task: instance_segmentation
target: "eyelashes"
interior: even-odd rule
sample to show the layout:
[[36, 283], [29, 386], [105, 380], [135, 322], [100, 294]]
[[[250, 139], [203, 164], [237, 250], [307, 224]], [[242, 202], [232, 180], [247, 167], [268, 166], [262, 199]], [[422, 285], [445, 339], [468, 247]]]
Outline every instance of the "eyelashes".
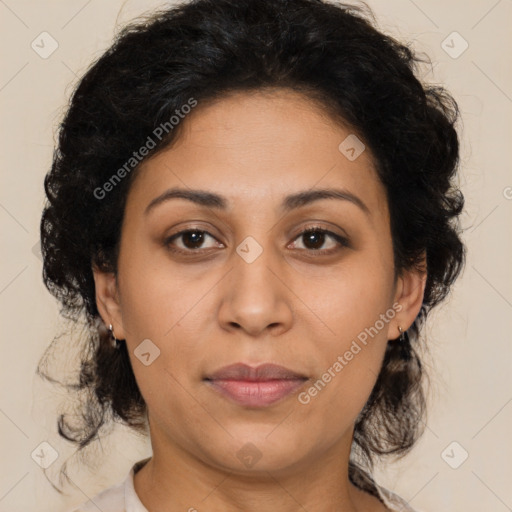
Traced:
[[309, 236], [310, 238], [309, 243], [314, 234], [320, 234], [322, 243], [319, 245], [323, 245], [325, 241], [325, 238], [330, 238], [336, 242], [337, 246], [333, 249], [325, 249], [321, 250], [317, 249], [310, 249], [306, 248], [305, 250], [319, 253], [324, 254], [331, 253], [342, 248], [351, 247], [347, 238], [324, 228], [318, 227], [309, 227], [301, 232], [296, 236], [294, 240], [295, 240]]
[[[346, 237], [319, 226], [313, 226], [305, 229], [295, 236], [293, 244], [297, 239], [302, 240], [302, 244], [303, 248], [298, 249], [314, 256], [319, 255], [330, 255], [340, 251], [345, 248], [351, 247], [350, 241]], [[204, 249], [196, 246], [202, 246], [209, 237], [216, 242], [216, 238], [207, 231], [200, 229], [190, 228], [178, 232], [168, 237], [163, 241], [163, 245], [172, 253], [188, 256], [194, 256], [208, 252], [211, 253], [211, 248]], [[330, 248], [326, 249], [320, 249], [316, 246], [324, 246], [329, 238], [333, 241]], [[175, 243], [181, 239], [182, 247], [177, 247]], [[311, 244], [313, 248], [306, 247]], [[224, 244], [217, 242], [222, 246]]]

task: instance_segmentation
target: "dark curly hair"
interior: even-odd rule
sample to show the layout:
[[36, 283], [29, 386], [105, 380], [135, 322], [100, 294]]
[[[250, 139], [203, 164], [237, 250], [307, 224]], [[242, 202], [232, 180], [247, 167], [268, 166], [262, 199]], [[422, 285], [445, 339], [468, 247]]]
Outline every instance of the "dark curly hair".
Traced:
[[[70, 387], [79, 394], [78, 423], [73, 426], [62, 413], [57, 421], [60, 435], [84, 448], [96, 437], [101, 426], [120, 420], [138, 432], [147, 432], [146, 406], [135, 379], [124, 342], [119, 350], [112, 349], [96, 305], [92, 263], [103, 270], [116, 273], [120, 231], [127, 194], [138, 166], [110, 189], [108, 200], [99, 200], [98, 192], [147, 140], [149, 136], [194, 97], [200, 105], [235, 92], [281, 87], [300, 92], [356, 132], [371, 151], [388, 198], [396, 274], [411, 268], [423, 269], [426, 255], [427, 282], [422, 307], [407, 335], [406, 343], [389, 340], [380, 374], [369, 398], [356, 421], [349, 473], [352, 483], [377, 496], [372, 473], [375, 456], [405, 454], [422, 433], [426, 399], [418, 333], [429, 311], [445, 298], [464, 265], [465, 251], [456, 221], [463, 208], [464, 199], [454, 180], [459, 162], [459, 142], [455, 127], [459, 114], [457, 103], [443, 87], [423, 84], [416, 76], [421, 59], [410, 47], [376, 30], [372, 10], [365, 4], [356, 6], [317, 0], [195, 0], [154, 12], [119, 31], [111, 47], [89, 68], [74, 91], [60, 129], [52, 166], [44, 181], [47, 200], [40, 224], [44, 281], [50, 292], [62, 302], [61, 314], [71, 320], [86, 319], [87, 331], [77, 382]], [[180, 135], [180, 124], [156, 141], [152, 156], [167, 146]], [[48, 377], [40, 363], [38, 374]]]

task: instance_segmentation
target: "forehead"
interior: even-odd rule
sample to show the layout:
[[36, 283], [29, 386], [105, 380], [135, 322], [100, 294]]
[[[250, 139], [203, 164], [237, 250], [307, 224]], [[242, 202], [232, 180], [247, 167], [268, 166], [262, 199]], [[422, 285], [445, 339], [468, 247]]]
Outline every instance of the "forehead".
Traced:
[[142, 163], [139, 167], [128, 201], [141, 207], [169, 188], [175, 187], [208, 190], [226, 196], [228, 208], [254, 206], [280, 201], [284, 195], [313, 188], [342, 187], [361, 197], [369, 209], [381, 214], [386, 208], [384, 189], [377, 175], [372, 154], [350, 128], [335, 119], [317, 102], [297, 92], [281, 89], [270, 91], [238, 92], [197, 107], [181, 121], [179, 137], [172, 145]]

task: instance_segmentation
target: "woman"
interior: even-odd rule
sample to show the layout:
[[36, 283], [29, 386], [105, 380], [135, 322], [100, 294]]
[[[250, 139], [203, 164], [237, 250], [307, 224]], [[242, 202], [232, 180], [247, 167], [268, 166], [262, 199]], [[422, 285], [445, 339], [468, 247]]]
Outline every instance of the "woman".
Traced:
[[314, 0], [197, 0], [159, 12], [124, 29], [79, 83], [61, 127], [58, 147], [44, 186], [48, 197], [41, 224], [45, 284], [61, 301], [68, 318], [86, 317], [90, 333], [80, 372], [83, 425], [72, 427], [63, 414], [59, 419], [59, 433], [83, 449], [112, 418], [150, 435], [153, 456], [136, 463], [124, 480], [75, 510], [142, 511], [206, 510], [355, 511], [413, 510], [405, 500], [374, 482], [372, 470], [375, 457], [406, 454], [420, 435], [425, 405], [419, 333], [429, 311], [443, 300], [463, 266], [464, 251], [455, 222], [464, 202], [453, 181], [458, 166], [457, 105], [445, 89], [423, 86], [413, 73], [417, 59], [410, 49], [376, 30], [360, 8]]

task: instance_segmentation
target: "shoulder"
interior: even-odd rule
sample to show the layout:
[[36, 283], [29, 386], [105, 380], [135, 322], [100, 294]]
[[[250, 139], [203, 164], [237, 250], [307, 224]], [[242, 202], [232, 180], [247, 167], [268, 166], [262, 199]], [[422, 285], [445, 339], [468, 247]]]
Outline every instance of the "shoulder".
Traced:
[[377, 490], [381, 499], [388, 509], [392, 512], [420, 512], [420, 511], [413, 509], [409, 503], [404, 499], [397, 494], [381, 486], [376, 485]]
[[98, 512], [99, 509], [103, 512], [125, 512], [125, 482], [121, 482], [106, 489], [78, 507], [68, 512]]
[[149, 458], [139, 461], [133, 465], [124, 480], [104, 490], [89, 500], [78, 507], [67, 512], [97, 512], [101, 509], [101, 512], [148, 512], [139, 499], [134, 488], [134, 474], [139, 469], [150, 459]]

